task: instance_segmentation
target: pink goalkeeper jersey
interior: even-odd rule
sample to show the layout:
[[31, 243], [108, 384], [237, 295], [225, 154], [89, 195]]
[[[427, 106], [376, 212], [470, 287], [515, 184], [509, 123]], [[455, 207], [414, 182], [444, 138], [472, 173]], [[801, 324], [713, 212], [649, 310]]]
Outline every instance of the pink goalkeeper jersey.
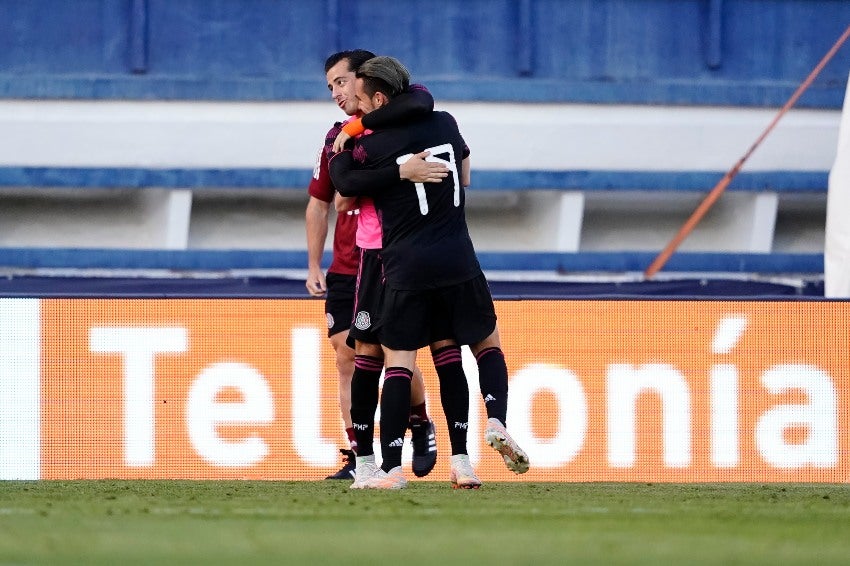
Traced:
[[[359, 197], [357, 203], [359, 210], [356, 237], [356, 245], [362, 249], [382, 249], [382, 226], [373, 202], [372, 198], [368, 197]], [[361, 135], [365, 136], [373, 132], [367, 129]]]
[[356, 235], [356, 243], [362, 249], [380, 249], [382, 246], [382, 229], [380, 221], [372, 199], [368, 197], [360, 197], [358, 200], [359, 214]]

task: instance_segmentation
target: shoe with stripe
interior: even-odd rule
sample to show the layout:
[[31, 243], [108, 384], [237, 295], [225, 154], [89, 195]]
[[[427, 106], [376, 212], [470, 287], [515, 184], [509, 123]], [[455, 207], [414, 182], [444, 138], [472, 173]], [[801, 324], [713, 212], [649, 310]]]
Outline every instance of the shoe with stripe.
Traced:
[[419, 477], [423, 477], [429, 474], [435, 466], [437, 459], [437, 451], [435, 429], [434, 423], [431, 420], [423, 421], [417, 418], [411, 420], [410, 424], [411, 436], [411, 443], [413, 448], [412, 469], [415, 476]]

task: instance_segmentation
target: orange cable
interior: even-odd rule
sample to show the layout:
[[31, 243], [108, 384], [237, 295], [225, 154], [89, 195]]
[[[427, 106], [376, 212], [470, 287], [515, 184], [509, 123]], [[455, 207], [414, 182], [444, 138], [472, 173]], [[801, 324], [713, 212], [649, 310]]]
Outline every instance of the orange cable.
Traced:
[[652, 278], [666, 263], [670, 257], [684, 240], [693, 230], [707, 212], [719, 198], [750, 156], [762, 142], [776, 125], [782, 117], [797, 101], [803, 93], [811, 84], [820, 72], [850, 36], [850, 25], [845, 31], [780, 110], [768, 126], [748, 150], [714, 187], [699, 205], [674, 237], [653, 261], [644, 273], [646, 279]]

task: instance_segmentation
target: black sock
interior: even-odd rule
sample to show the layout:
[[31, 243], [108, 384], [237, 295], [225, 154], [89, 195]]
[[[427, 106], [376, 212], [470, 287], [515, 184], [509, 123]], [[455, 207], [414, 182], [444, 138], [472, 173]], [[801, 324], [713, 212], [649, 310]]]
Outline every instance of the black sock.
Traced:
[[469, 392], [468, 385], [462, 365], [461, 348], [456, 345], [450, 345], [431, 352], [435, 368], [439, 378], [441, 402], [446, 419], [450, 440], [452, 455], [459, 454], [467, 454], [467, 441], [469, 410]]
[[500, 348], [494, 347], [482, 350], [476, 357], [479, 370], [479, 382], [488, 418], [496, 418], [506, 426], [506, 419], [508, 396], [508, 373], [503, 353]]
[[391, 367], [386, 369], [381, 399], [380, 435], [382, 454], [382, 468], [386, 473], [393, 468], [401, 465], [402, 449], [405, 434], [409, 420], [412, 371], [402, 367]]
[[373, 448], [375, 415], [378, 403], [380, 373], [383, 368], [383, 360], [374, 357], [362, 355], [355, 355], [355, 367], [351, 384], [351, 415], [357, 447], [357, 456], [368, 456], [374, 453]]

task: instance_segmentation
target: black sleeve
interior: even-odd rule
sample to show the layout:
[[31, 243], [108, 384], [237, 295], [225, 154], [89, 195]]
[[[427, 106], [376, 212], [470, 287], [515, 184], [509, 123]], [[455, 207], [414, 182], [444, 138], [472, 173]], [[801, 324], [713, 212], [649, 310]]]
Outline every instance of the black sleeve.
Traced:
[[464, 159], [470, 156], [470, 150], [468, 146], [464, 140], [456, 120], [453, 115], [447, 114], [452, 120], [457, 131], [458, 135], [463, 143], [463, 147], [462, 158]]
[[413, 84], [405, 91], [394, 98], [386, 105], [363, 116], [362, 123], [365, 128], [372, 130], [388, 127], [427, 114], [433, 110], [434, 104], [433, 96], [424, 86]]
[[331, 180], [337, 191], [344, 197], [371, 195], [383, 189], [391, 186], [399, 181], [399, 165], [391, 165], [378, 169], [357, 169], [358, 165], [354, 160], [352, 151], [342, 151], [334, 156], [330, 161], [328, 166]]

